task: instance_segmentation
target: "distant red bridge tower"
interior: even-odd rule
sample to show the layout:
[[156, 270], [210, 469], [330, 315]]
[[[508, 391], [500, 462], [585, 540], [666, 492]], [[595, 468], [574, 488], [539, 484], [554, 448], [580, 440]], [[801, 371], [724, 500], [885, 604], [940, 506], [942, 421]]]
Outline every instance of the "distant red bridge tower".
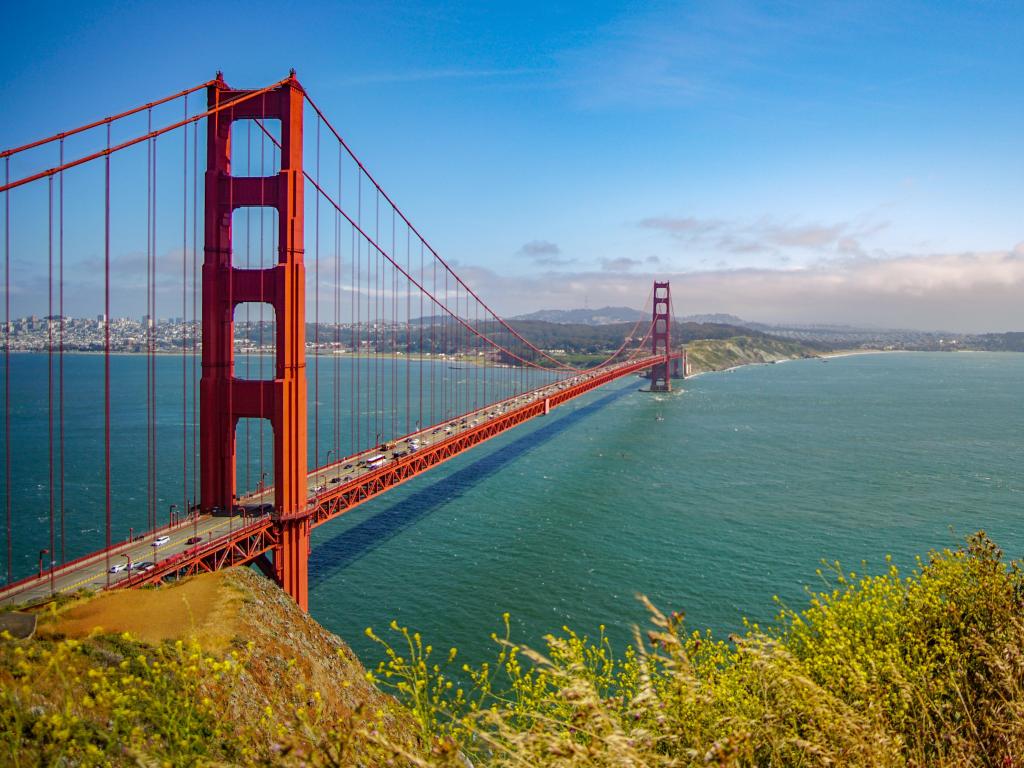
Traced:
[[671, 378], [670, 371], [672, 362], [671, 353], [671, 312], [670, 283], [666, 282], [654, 282], [653, 306], [652, 311], [652, 354], [663, 356], [665, 361], [655, 364], [651, 369], [650, 392], [671, 392]]

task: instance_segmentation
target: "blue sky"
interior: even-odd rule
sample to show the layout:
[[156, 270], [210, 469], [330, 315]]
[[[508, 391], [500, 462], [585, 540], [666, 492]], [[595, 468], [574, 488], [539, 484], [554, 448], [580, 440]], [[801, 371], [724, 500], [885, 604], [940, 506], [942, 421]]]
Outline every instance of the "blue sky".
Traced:
[[679, 313], [722, 311], [761, 321], [834, 322], [964, 330], [1024, 329], [1024, 33], [1024, 5], [1013, 2], [725, 3], [408, 4], [111, 2], [13, 5], [5, 10], [0, 146], [11, 146], [203, 81], [219, 69], [237, 87], [255, 87], [281, 78], [291, 67], [375, 175], [435, 246], [503, 314], [556, 306], [641, 305], [652, 277], [670, 277]]

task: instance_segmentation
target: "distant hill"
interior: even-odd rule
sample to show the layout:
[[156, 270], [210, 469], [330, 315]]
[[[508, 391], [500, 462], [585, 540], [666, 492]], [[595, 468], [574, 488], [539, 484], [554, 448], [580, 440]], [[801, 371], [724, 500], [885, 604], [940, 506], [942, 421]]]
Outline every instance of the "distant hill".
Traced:
[[962, 348], [989, 351], [1005, 351], [1024, 352], [1024, 332], [1007, 332], [1005, 333], [998, 333], [971, 335], [962, 340]]
[[[596, 326], [636, 321], [650, 317], [650, 313], [626, 307], [605, 307], [597, 309], [576, 309], [568, 310], [546, 309], [510, 318], [513, 321], [537, 321], [561, 324], [574, 324]], [[679, 322], [686, 322], [702, 324], [715, 324], [747, 327], [751, 325], [735, 315], [720, 313], [691, 315], [675, 318]]]
[[[626, 336], [635, 331], [639, 337], [647, 330], [643, 326], [637, 330], [635, 321], [615, 324], [596, 325], [559, 323], [531, 320], [517, 320], [512, 322], [513, 327], [526, 338], [543, 349], [559, 349], [571, 354], [601, 354], [619, 348]], [[757, 339], [777, 339], [771, 335], [728, 324], [677, 322], [672, 325], [671, 336], [673, 344], [684, 344], [694, 340], [711, 339], [729, 339], [742, 336]], [[816, 345], [812, 343], [803, 345], [819, 349], [828, 349], [828, 345]], [[485, 325], [485, 330], [491, 330]]]
[[628, 307], [605, 307], [600, 309], [542, 310], [511, 318], [512, 321], [536, 321], [563, 324], [575, 324], [595, 326], [627, 322], [634, 322], [648, 316], [644, 313]]
[[690, 315], [676, 319], [680, 322], [689, 322], [701, 324], [713, 324], [730, 325], [749, 328], [754, 328], [758, 324], [750, 323], [732, 314], [720, 313], [714, 313], [712, 314], [700, 314]]

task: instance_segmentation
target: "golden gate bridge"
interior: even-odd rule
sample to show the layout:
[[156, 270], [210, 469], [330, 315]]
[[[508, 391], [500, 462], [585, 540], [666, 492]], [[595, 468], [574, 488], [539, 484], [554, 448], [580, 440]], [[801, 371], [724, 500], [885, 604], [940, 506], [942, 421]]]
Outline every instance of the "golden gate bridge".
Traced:
[[[590, 367], [578, 367], [532, 343], [488, 305], [432, 247], [367, 170], [294, 74], [269, 86], [247, 90], [231, 89], [221, 76], [153, 102], [2, 152], [4, 229], [4, 504], [6, 578], [0, 602], [24, 602], [78, 589], [134, 587], [241, 564], [255, 564], [306, 609], [310, 530], [503, 432], [616, 379], [649, 370], [651, 391], [668, 391], [681, 363], [671, 344], [672, 309], [669, 283], [656, 281], [648, 298], [651, 319], [639, 321], [618, 348]], [[12, 433], [12, 357], [12, 302], [26, 301], [32, 282], [12, 267], [26, 261], [36, 264], [45, 293], [46, 371], [46, 405], [30, 428], [47, 433], [43, 515], [23, 514], [11, 475], [20, 437]], [[117, 494], [118, 472], [132, 485], [141, 474], [142, 455], [130, 466], [112, 461], [111, 444], [120, 442], [117, 412], [121, 408], [114, 307], [142, 300], [146, 310], [137, 349], [145, 354], [145, 502], [126, 503]], [[94, 410], [100, 476], [95, 484], [102, 547], [72, 558], [65, 523], [78, 496], [66, 423], [71, 410]], [[66, 395], [67, 305], [85, 296], [96, 302], [103, 382], [96, 402], [84, 401], [74, 380]], [[180, 365], [169, 385], [154, 320], [159, 311], [181, 311], [174, 351]], [[13, 554], [30, 523], [48, 528], [36, 570], [16, 574]], [[246, 343], [274, 357], [253, 374], [252, 355], [239, 357]], [[170, 386], [180, 424], [161, 424]], [[82, 250], [94, 254], [88, 274], [70, 267]], [[146, 521], [121, 540], [125, 520], [141, 520], [140, 504], [146, 504]], [[250, 455], [249, 429], [260, 431], [259, 456]], [[168, 456], [164, 438], [172, 430], [181, 455]], [[259, 339], [240, 339], [239, 328], [251, 331], [254, 310]], [[175, 498], [164, 526], [157, 508]], [[181, 474], [170, 493], [167, 474]], [[269, 433], [267, 456], [262, 449], [264, 426]], [[461, 375], [446, 376], [440, 361]]]

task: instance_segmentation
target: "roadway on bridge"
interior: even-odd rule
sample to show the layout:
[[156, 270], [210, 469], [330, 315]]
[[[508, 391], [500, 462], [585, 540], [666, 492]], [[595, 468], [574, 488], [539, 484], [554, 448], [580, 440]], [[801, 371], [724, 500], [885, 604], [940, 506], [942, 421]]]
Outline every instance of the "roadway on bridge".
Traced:
[[[131, 575], [131, 568], [139, 569], [205, 545], [255, 522], [269, 513], [273, 499], [273, 488], [240, 499], [239, 507], [245, 512], [231, 516], [203, 514], [141, 537], [136, 542], [113, 546], [108, 559], [105, 553], [100, 552], [62, 569], [56, 568], [51, 578], [49, 571], [44, 570], [41, 578], [15, 585], [10, 589], [0, 593], [0, 604], [18, 604], [42, 600], [56, 594], [73, 592], [80, 589], [100, 590], [116, 586]], [[366, 460], [382, 453], [387, 461], [427, 447], [456, 433], [553, 394], [587, 378], [587, 373], [485, 407], [401, 438], [385, 448], [376, 446], [313, 471], [308, 475], [308, 494], [311, 500], [331, 486], [352, 482], [374, 468], [366, 466]], [[157, 546], [155, 542], [164, 536], [169, 539]], [[118, 572], [107, 572], [116, 567]]]

